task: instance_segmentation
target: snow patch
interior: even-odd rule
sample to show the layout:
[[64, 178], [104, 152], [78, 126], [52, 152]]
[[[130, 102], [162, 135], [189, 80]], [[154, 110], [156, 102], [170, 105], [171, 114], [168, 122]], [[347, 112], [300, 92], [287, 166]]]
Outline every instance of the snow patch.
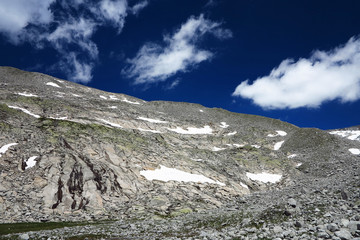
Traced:
[[298, 163], [297, 162], [296, 167], [300, 167], [302, 164], [303, 163]]
[[246, 172], [246, 176], [250, 179], [254, 181], [259, 181], [264, 183], [268, 183], [268, 182], [272, 183], [276, 183], [277, 182], [281, 179], [282, 175], [278, 174], [272, 174], [263, 172], [261, 173], [256, 174], [252, 173]]
[[212, 151], [221, 151], [226, 149], [227, 148], [222, 148], [214, 147], [213, 146]]
[[26, 166], [25, 169], [28, 169], [35, 166], [36, 165], [36, 161], [34, 160], [39, 156], [34, 156], [30, 157], [26, 162]]
[[266, 136], [271, 137], [281, 136], [285, 136], [288, 134], [284, 131], [279, 130], [275, 131], [278, 133], [276, 134], [269, 134]]
[[202, 128], [198, 128], [188, 127], [187, 130], [184, 129], [180, 127], [178, 127], [174, 129], [168, 128], [171, 131], [182, 134], [212, 134], [212, 130], [213, 131], [210, 126], [205, 126]]
[[257, 144], [253, 145], [250, 145], [253, 147], [258, 149], [262, 147], [259, 145], [255, 145]]
[[201, 112], [205, 112], [204, 111], [200, 109], [199, 111]]
[[352, 154], [356, 155], [360, 155], [360, 149], [354, 148], [350, 148], [349, 150]]
[[281, 142], [277, 142], [274, 146], [274, 150], [279, 150], [282, 145], [284, 142], [285, 141], [279, 141]]
[[38, 95], [33, 94], [24, 92], [22, 93], [16, 93], [19, 95], [27, 97], [38, 97]]
[[107, 100], [107, 97], [103, 96], [104, 95], [99, 95], [99, 97], [105, 100]]
[[11, 144], [7, 144], [1, 147], [0, 150], [0, 158], [2, 155], [3, 154], [12, 146], [14, 146], [18, 144], [19, 143], [9, 143]]
[[155, 130], [147, 129], [137, 128], [138, 130], [146, 132], [158, 133], [162, 133], [162, 132]]
[[57, 120], [65, 120], [68, 118], [66, 117], [49, 117], [49, 118]]
[[245, 188], [248, 189], [250, 188], [245, 184], [241, 182], [240, 181], [240, 185]]
[[221, 122], [220, 125], [221, 123], [220, 127], [223, 128], [227, 128], [230, 126], [225, 122]]
[[40, 118], [40, 116], [32, 113], [26, 109], [15, 106], [8, 106], [9, 108], [16, 109], [23, 111], [23, 112], [36, 118]]
[[227, 132], [226, 136], [231, 136], [237, 134], [237, 131], [232, 132], [228, 133]]
[[47, 82], [46, 85], [53, 86], [54, 87], [61, 88], [58, 84], [51, 82]]
[[110, 122], [106, 120], [102, 119], [99, 120], [111, 126], [119, 128], [124, 128], [118, 124]]
[[117, 106], [111, 106], [108, 108], [113, 109], [117, 109]]
[[77, 94], [72, 94], [73, 96], [78, 97], [83, 97]]
[[153, 123], [167, 123], [169, 122], [165, 121], [154, 119], [142, 117], [141, 117], [136, 118], [142, 120], [147, 121]]
[[111, 95], [109, 96], [111, 100], [120, 100], [116, 97], [117, 96]]
[[360, 141], [360, 130], [342, 130], [338, 131], [332, 131], [328, 133], [332, 134], [339, 135], [339, 136], [348, 138], [348, 139], [352, 140], [356, 140]]
[[202, 162], [204, 160], [202, 159], [198, 159], [200, 158], [196, 159], [192, 158], [190, 159], [196, 162]]
[[292, 154], [287, 157], [289, 159], [294, 158], [298, 155], [296, 154]]
[[202, 175], [198, 174], [193, 174], [189, 173], [173, 168], [168, 168], [162, 165], [160, 165], [160, 169], [150, 170], [146, 170], [140, 171], [140, 175], [144, 176], [146, 179], [151, 181], [153, 180], [157, 180], [166, 182], [170, 181], [189, 182], [193, 182], [208, 183], [217, 184], [222, 186], [226, 185], [218, 181], [215, 181]]
[[123, 98], [123, 100], [121, 100], [121, 101], [132, 104], [140, 105], [140, 103], [139, 102], [135, 102], [127, 100], [127, 98]]

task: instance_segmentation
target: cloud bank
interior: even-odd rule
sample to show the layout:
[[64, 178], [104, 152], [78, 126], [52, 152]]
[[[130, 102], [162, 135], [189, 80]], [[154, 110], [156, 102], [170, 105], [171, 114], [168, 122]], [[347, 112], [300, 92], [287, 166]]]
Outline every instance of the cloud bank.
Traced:
[[210, 51], [199, 49], [198, 44], [203, 38], [205, 35], [209, 34], [214, 36], [219, 39], [223, 39], [230, 38], [232, 35], [231, 31], [221, 28], [221, 23], [208, 20], [203, 17], [203, 14], [198, 17], [190, 17], [173, 35], [169, 36], [167, 35], [162, 38], [164, 42], [163, 46], [150, 42], [142, 46], [134, 58], [128, 60], [129, 66], [123, 70], [123, 74], [130, 78], [135, 78], [135, 84], [153, 83], [163, 81], [179, 72], [184, 72], [204, 61], [209, 59], [214, 55]]
[[104, 26], [113, 26], [119, 35], [125, 23], [125, 19], [128, 14], [137, 14], [147, 5], [147, 1], [142, 1], [129, 8], [127, 0], [100, 0], [98, 1], [88, 0], [3, 0], [0, 6], [0, 31], [13, 45], [21, 44], [25, 42], [29, 42], [38, 48], [52, 47], [59, 53], [60, 59], [55, 67], [60, 67], [65, 73], [69, 80], [85, 83], [91, 81], [93, 68], [96, 64], [99, 52], [96, 44], [92, 41], [92, 37], [99, 27]]
[[360, 39], [353, 37], [344, 45], [338, 47], [330, 51], [315, 51], [309, 59], [302, 58], [295, 62], [290, 59], [284, 60], [278, 67], [273, 69], [269, 75], [257, 79], [250, 85], [247, 80], [238, 85], [232, 95], [250, 99], [256, 104], [266, 109], [292, 109], [302, 107], [316, 108], [326, 101], [330, 101], [338, 99], [342, 102], [352, 102], [360, 99]]

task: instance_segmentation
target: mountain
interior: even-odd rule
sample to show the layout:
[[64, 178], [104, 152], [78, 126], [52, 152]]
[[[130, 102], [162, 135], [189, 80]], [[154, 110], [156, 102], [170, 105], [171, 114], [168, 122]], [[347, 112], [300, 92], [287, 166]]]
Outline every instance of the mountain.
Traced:
[[[120, 239], [253, 239], [291, 238], [304, 235], [303, 239], [323, 238], [350, 239], [360, 236], [360, 157], [360, 131], [356, 128], [330, 131], [308, 128], [300, 128], [282, 121], [259, 116], [235, 113], [217, 108], [207, 108], [198, 104], [160, 101], [147, 102], [127, 95], [102, 91], [39, 73], [27, 72], [9, 67], [0, 67], [0, 222], [9, 224], [27, 222], [71, 222], [92, 221], [85, 227], [72, 227], [70, 231], [62, 229], [33, 231], [30, 239], [45, 236], [82, 236], [89, 233], [94, 238], [121, 237]], [[29, 234], [2, 235], [6, 239], [17, 235], [28, 240]], [[113, 220], [103, 224], [102, 220]]]

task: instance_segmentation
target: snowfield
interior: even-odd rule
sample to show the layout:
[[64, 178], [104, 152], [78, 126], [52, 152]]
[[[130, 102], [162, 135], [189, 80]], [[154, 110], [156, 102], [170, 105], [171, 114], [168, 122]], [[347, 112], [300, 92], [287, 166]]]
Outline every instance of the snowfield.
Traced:
[[54, 87], [61, 88], [58, 84], [51, 82], [47, 82], [46, 85], [53, 86]]
[[16, 93], [19, 95], [27, 97], [38, 97], [38, 95], [33, 94], [24, 92], [22, 93]]
[[172, 129], [168, 128], [168, 130], [181, 134], [212, 134], [212, 130], [213, 131], [210, 127], [211, 126], [205, 126], [202, 128], [198, 128], [188, 127], [187, 130], [182, 129], [184, 128], [178, 127], [176, 129]]
[[226, 136], [231, 136], [237, 134], [237, 131], [232, 132], [228, 133], [227, 132]]
[[146, 179], [151, 181], [153, 180], [157, 180], [166, 182], [170, 181], [187, 182], [195, 182], [206, 183], [217, 184], [223, 186], [225, 186], [225, 184], [218, 181], [215, 181], [202, 175], [198, 174], [193, 174], [189, 173], [173, 168], [169, 168], [162, 165], [160, 165], [160, 169], [150, 170], [146, 170], [140, 171], [140, 175], [144, 176]]
[[252, 173], [246, 172], [246, 176], [250, 179], [254, 181], [259, 181], [265, 183], [269, 183], [267, 182], [273, 183], [279, 182], [281, 178], [283, 176], [279, 174], [275, 174], [265, 173], [266, 172], [256, 174]]
[[14, 146], [18, 144], [19, 143], [9, 143], [11, 144], [7, 144], [1, 147], [0, 150], [0, 158], [2, 155], [3, 154], [12, 146]]
[[137, 119], [138, 119], [149, 122], [154, 123], [167, 123], [169, 122], [165, 121], [154, 119], [142, 117], [138, 117]]
[[357, 155], [359, 155], [360, 153], [360, 149], [354, 148], [350, 148], [349, 150], [352, 154]]
[[32, 116], [36, 118], [40, 118], [40, 116], [32, 113], [26, 109], [15, 106], [7, 106], [10, 108], [20, 110], [27, 114]]
[[138, 102], [129, 101], [127, 98], [123, 98], [123, 100], [121, 100], [121, 101], [132, 104], [139, 105], [141, 104]]
[[25, 169], [28, 169], [34, 167], [36, 165], [36, 161], [34, 160], [39, 156], [34, 156], [30, 157], [26, 162], [26, 166]]
[[274, 150], [279, 150], [282, 145], [284, 142], [285, 141], [279, 141], [281, 142], [277, 142], [274, 146]]
[[221, 128], [227, 128], [230, 126], [225, 122], [221, 122], [220, 125]]
[[99, 120], [111, 126], [119, 128], [123, 128], [121, 125], [114, 123], [108, 121], [103, 119], [101, 119]]
[[339, 136], [348, 138], [350, 140], [356, 140], [360, 141], [360, 130], [341, 130], [339, 131], [332, 131], [328, 133], [332, 134], [339, 135]]
[[275, 131], [278, 133], [276, 134], [269, 134], [266, 136], [271, 137], [281, 136], [285, 136], [288, 134], [284, 131], [279, 130]]
[[162, 132], [155, 130], [148, 129], [136, 128], [140, 131], [148, 132], [157, 133], [162, 133]]

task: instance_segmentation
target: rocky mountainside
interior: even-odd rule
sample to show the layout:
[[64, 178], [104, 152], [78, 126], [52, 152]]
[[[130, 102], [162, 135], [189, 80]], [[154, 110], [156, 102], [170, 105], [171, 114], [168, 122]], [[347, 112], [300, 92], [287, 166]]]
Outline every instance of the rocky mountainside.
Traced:
[[[8, 67], [0, 67], [0, 221], [4, 223], [29, 222], [85, 221], [117, 220], [101, 224], [73, 227], [70, 231], [62, 229], [30, 232], [31, 237], [42, 239], [48, 236], [72, 237], [90, 234], [95, 238], [119, 237], [126, 239], [262, 239], [284, 238], [313, 239], [319, 238], [348, 239], [360, 237], [360, 145], [360, 132], [357, 127], [342, 130], [326, 131], [300, 128], [282, 121], [258, 116], [234, 113], [219, 108], [207, 108], [197, 104], [159, 101], [148, 102], [122, 94], [101, 91], [39, 73], [27, 72]], [[28, 233], [20, 236], [24, 239], [30, 238]]]

